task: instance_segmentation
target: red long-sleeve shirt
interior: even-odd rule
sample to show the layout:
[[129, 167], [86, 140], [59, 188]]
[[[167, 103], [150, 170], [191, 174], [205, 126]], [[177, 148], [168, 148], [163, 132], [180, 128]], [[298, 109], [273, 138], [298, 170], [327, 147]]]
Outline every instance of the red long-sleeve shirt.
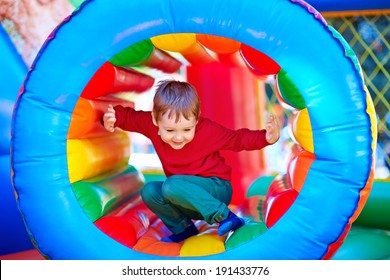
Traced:
[[158, 127], [153, 124], [151, 112], [143, 111], [137, 111], [129, 107], [123, 107], [119, 105], [114, 107], [116, 118], [115, 126], [124, 130], [141, 133], [150, 139], [159, 157], [166, 176], [177, 175], [195, 175], [205, 177], [217, 177], [226, 180], [231, 180], [231, 167], [226, 164], [224, 159], [220, 154], [220, 150], [230, 150], [234, 151], [251, 150], [259, 150], [270, 144], [265, 139], [265, 130], [250, 130], [246, 128], [235, 130], [229, 129], [212, 121], [207, 118], [200, 117], [196, 126], [193, 140], [185, 145], [182, 149], [176, 150], [162, 140], [158, 133]]

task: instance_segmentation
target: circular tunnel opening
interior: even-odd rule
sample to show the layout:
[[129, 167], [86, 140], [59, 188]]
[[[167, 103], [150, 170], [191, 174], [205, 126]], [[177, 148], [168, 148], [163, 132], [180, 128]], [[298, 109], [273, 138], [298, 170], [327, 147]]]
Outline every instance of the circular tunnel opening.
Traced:
[[[218, 238], [215, 225], [211, 226], [199, 221], [197, 226], [202, 230], [201, 235], [184, 244], [165, 244], [159, 240], [167, 231], [156, 217], [140, 200], [139, 191], [145, 181], [158, 177], [165, 179], [162, 170], [151, 172], [147, 170], [142, 174], [132, 166], [127, 165], [131, 157], [128, 146], [132, 139], [130, 135], [118, 131], [113, 135], [102, 128], [101, 119], [108, 104], [134, 106], [138, 94], [145, 94], [146, 90], [154, 91], [153, 86], [157, 77], [169, 77], [184, 67], [183, 73], [179, 78], [189, 80], [195, 85], [202, 101], [202, 115], [214, 119], [233, 129], [244, 127], [260, 130], [263, 126], [261, 104], [264, 105], [259, 78], [266, 79], [268, 75], [276, 75], [280, 68], [274, 61], [255, 49], [228, 38], [204, 34], [174, 34], [155, 37], [138, 42], [117, 53], [97, 70], [82, 92], [73, 112], [67, 139], [68, 167], [73, 190], [84, 211], [95, 225], [104, 232], [119, 242], [138, 251], [170, 256], [193, 256], [218, 253], [254, 238], [264, 232], [266, 228], [265, 224], [259, 220], [256, 205], [245, 206], [248, 186], [265, 172], [264, 154], [258, 151], [238, 155], [232, 152], [225, 155], [230, 166], [234, 165], [233, 179], [235, 190], [231, 207], [250, 220], [257, 217], [226, 243], [227, 235]], [[181, 56], [181, 61], [172, 56], [172, 51]], [[123, 140], [130, 136], [130, 141]]]

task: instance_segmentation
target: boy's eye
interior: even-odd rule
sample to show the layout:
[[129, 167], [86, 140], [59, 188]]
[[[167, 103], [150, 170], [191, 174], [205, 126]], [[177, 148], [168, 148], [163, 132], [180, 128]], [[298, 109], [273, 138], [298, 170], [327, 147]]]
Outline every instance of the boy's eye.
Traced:
[[187, 132], [191, 131], [191, 129], [185, 129], [186, 133]]

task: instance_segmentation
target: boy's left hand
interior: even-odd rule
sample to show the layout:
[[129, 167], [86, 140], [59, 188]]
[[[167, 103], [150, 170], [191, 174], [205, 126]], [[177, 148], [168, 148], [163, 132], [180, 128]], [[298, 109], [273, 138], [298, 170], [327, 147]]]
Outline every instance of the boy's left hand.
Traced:
[[276, 116], [272, 114], [271, 114], [266, 125], [266, 139], [269, 144], [273, 144], [278, 141], [278, 140], [280, 136], [280, 125]]

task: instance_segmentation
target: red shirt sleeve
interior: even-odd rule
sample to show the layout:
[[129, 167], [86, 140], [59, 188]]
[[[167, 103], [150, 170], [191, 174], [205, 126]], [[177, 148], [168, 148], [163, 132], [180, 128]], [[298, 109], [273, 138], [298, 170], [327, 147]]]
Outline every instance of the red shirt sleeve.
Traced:
[[151, 112], [143, 111], [137, 111], [130, 107], [124, 107], [120, 105], [114, 106], [116, 121], [115, 126], [127, 131], [136, 132], [140, 133], [148, 137], [151, 130], [154, 126], [152, 119]]
[[258, 150], [270, 145], [266, 140], [265, 136], [266, 134], [266, 129], [258, 130], [252, 130], [245, 128], [234, 130], [225, 127], [221, 125], [210, 120], [206, 119], [205, 123], [208, 127], [207, 129], [210, 133], [210, 137], [214, 138], [213, 142], [215, 141], [221, 150], [225, 150], [240, 151], [244, 150], [249, 151], [254, 150]]

